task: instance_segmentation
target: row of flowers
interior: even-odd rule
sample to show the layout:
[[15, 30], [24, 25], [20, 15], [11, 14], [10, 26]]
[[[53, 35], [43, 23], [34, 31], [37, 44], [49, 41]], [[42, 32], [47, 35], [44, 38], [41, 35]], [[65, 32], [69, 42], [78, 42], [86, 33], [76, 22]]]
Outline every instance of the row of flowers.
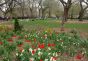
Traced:
[[[20, 61], [58, 61], [69, 60], [68, 58], [79, 60], [84, 60], [82, 59], [88, 56], [88, 47], [87, 49], [88, 45], [88, 40], [86, 39], [81, 38], [76, 34], [68, 34], [64, 33], [52, 32], [53, 33], [45, 32], [35, 32], [31, 33], [27, 32], [18, 32], [16, 33], [12, 32], [9, 32], [5, 33], [1, 33], [0, 38], [0, 57], [2, 57], [2, 60], [13, 61], [11, 60]], [[16, 55], [13, 55], [14, 54]]]

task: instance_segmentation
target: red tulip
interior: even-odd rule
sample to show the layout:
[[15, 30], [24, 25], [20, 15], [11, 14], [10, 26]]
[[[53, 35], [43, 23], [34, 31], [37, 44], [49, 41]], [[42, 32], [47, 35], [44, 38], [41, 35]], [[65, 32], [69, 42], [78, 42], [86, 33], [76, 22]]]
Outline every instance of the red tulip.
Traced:
[[34, 42], [36, 42], [36, 38], [34, 38]]
[[25, 42], [30, 42], [30, 40], [25, 40]]
[[4, 44], [2, 43], [4, 42], [0, 42], [0, 45]]
[[51, 47], [51, 44], [48, 44], [48, 47]]
[[54, 60], [57, 60], [57, 57], [53, 57]]
[[40, 61], [43, 61], [41, 58]]
[[83, 57], [83, 55], [79, 54], [75, 56], [76, 59], [81, 60]]
[[15, 35], [13, 36], [12, 37], [12, 38], [16, 38], [18, 36]]
[[48, 44], [48, 47], [54, 47], [56, 45], [54, 44]]
[[56, 44], [51, 44], [52, 47], [56, 46], [54, 45]]
[[23, 48], [19, 48], [19, 51], [22, 52], [23, 50]]
[[24, 44], [19, 44], [18, 47], [22, 47], [23, 45]]
[[12, 38], [9, 38], [8, 40], [9, 42], [13, 42]]
[[32, 61], [31, 58], [30, 61]]
[[38, 47], [39, 48], [43, 49], [45, 47], [44, 42], [43, 44], [39, 44]]
[[35, 54], [35, 52], [36, 51], [32, 50], [32, 54]]

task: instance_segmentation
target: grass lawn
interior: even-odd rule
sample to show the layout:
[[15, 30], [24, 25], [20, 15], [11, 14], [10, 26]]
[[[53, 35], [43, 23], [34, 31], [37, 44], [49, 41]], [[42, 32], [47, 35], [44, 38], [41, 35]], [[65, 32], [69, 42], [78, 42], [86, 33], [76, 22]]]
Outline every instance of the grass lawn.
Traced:
[[[60, 26], [60, 21], [56, 20], [37, 20], [33, 21], [29, 20], [21, 20], [20, 22], [24, 27], [25, 29], [30, 30], [42, 30], [50, 28], [54, 29], [52, 28], [60, 28], [61, 24]], [[76, 29], [78, 31], [83, 32], [87, 32], [88, 34], [88, 23], [66, 23], [65, 26], [65, 28], [69, 29], [73, 29], [71, 30]], [[12, 21], [13, 22], [9, 21], [8, 22], [4, 22], [4, 24], [12, 24], [14, 22]]]
[[[57, 20], [41, 20], [29, 21], [24, 21], [26, 20], [20, 22], [25, 26], [23, 27], [30, 30], [31, 29], [40, 29], [53, 28], [60, 28], [61, 25], [60, 22], [55, 21]], [[65, 26], [65, 28], [73, 29], [77, 29], [79, 31], [84, 32], [88, 32], [88, 23], [66, 23]]]

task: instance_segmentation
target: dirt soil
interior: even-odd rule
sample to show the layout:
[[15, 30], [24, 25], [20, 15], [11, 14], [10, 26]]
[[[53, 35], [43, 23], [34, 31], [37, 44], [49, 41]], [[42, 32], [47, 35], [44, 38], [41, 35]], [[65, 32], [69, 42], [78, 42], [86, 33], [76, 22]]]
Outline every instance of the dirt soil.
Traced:
[[[84, 37], [88, 38], [88, 32], [78, 32], [80, 35], [80, 36], [86, 38]], [[73, 30], [69, 28], [64, 28], [64, 31], [61, 31], [64, 32], [71, 32]], [[60, 28], [53, 28], [53, 31], [60, 32], [61, 32], [60, 30]], [[77, 29], [75, 30], [77, 31]]]
[[[73, 21], [69, 20], [69, 21], [66, 22], [69, 23], [78, 23], [85, 24], [83, 23], [88, 24], [88, 20], [80, 21]], [[62, 22], [60, 21], [55, 21], [58, 22]]]

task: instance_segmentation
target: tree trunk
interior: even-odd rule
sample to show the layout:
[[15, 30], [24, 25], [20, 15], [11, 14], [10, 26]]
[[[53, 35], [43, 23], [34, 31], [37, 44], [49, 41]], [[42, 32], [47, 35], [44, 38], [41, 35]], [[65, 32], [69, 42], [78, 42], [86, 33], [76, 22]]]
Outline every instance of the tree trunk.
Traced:
[[33, 18], [33, 11], [34, 10], [30, 9], [31, 16], [29, 17]]
[[49, 8], [49, 18], [51, 18], [51, 11], [52, 11], [50, 7]]
[[45, 16], [44, 11], [46, 10], [42, 10], [42, 17], [44, 20]]
[[66, 21], [62, 20], [61, 25], [61, 31], [64, 31], [64, 26], [65, 22]]
[[64, 31], [64, 25], [66, 21], [67, 23], [68, 13], [68, 8], [66, 7], [64, 7], [64, 12], [63, 19], [61, 23], [61, 31]]
[[64, 7], [64, 13], [63, 20], [66, 21], [67, 21], [68, 17], [68, 8], [66, 7]]
[[40, 19], [43, 18], [42, 8], [40, 8], [39, 11], [39, 17]]
[[73, 19], [73, 9], [70, 16], [71, 19]]
[[22, 17], [24, 17], [24, 12], [22, 8]]
[[39, 18], [41, 18], [41, 9], [39, 9]]
[[84, 10], [81, 10], [79, 13], [79, 18], [78, 16], [79, 21], [83, 21]]

